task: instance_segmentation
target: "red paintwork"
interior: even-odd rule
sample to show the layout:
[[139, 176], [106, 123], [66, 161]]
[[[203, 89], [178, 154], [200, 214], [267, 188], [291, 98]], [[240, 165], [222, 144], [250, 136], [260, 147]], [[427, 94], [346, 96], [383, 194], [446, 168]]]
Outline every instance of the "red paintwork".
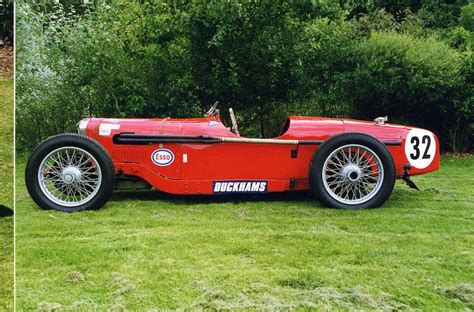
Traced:
[[[175, 194], [212, 194], [212, 182], [218, 180], [268, 180], [268, 192], [276, 192], [309, 189], [308, 177], [311, 158], [319, 145], [284, 145], [245, 143], [216, 143], [212, 144], [192, 143], [165, 143], [162, 147], [171, 150], [176, 158], [170, 166], [160, 167], [154, 164], [151, 159], [152, 152], [159, 148], [159, 144], [147, 145], [117, 145], [112, 142], [113, 135], [126, 132], [140, 134], [193, 135], [205, 135], [223, 137], [239, 137], [227, 129], [217, 116], [204, 118], [182, 119], [108, 119], [96, 118], [90, 119], [85, 133], [102, 144], [111, 156], [115, 165], [116, 172], [140, 177], [159, 190]], [[411, 128], [392, 124], [378, 125], [373, 122], [343, 119], [311, 117], [289, 117], [283, 134], [275, 139], [320, 140], [326, 140], [332, 136], [345, 132], [359, 132], [369, 134], [382, 141], [402, 141], [401, 146], [387, 146], [393, 157], [398, 177], [403, 174], [402, 166], [408, 162], [404, 151], [405, 139]], [[438, 139], [434, 135], [436, 142], [436, 154], [431, 164], [425, 169], [411, 168], [410, 174], [415, 175], [438, 170], [440, 162]], [[110, 134], [99, 135], [100, 124], [111, 124], [120, 125], [119, 129], [111, 130]], [[298, 150], [298, 158], [291, 158], [291, 152], [294, 148]], [[290, 187], [290, 179], [295, 179], [294, 189]], [[183, 163], [183, 154], [187, 155], [187, 163]]]

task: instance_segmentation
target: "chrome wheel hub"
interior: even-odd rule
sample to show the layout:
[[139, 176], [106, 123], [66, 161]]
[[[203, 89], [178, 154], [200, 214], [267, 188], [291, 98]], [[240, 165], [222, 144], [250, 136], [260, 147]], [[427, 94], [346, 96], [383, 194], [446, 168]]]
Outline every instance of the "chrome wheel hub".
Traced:
[[70, 184], [76, 182], [81, 182], [81, 172], [77, 167], [69, 166], [62, 170], [61, 177], [63, 182], [67, 184]]
[[346, 180], [354, 182], [359, 180], [362, 174], [361, 170], [357, 165], [353, 164], [349, 164], [342, 169], [341, 176]]

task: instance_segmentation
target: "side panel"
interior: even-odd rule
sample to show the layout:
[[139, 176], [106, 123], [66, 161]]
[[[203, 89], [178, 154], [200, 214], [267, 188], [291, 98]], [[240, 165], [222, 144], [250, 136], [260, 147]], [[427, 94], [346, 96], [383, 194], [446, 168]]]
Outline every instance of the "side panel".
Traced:
[[[157, 145], [145, 146], [130, 146], [122, 151], [112, 148], [116, 170], [126, 174], [138, 176], [144, 179], [157, 189], [170, 193], [179, 194], [213, 194], [213, 182], [220, 181], [264, 181], [268, 183], [267, 192], [276, 192], [309, 189], [308, 177], [311, 158], [318, 146], [301, 146], [250, 144], [229, 144], [224, 143], [218, 144], [163, 144], [162, 148], [170, 150], [177, 156], [173, 164], [166, 168], [160, 168], [147, 160]], [[182, 174], [176, 180], [177, 174], [174, 170], [179, 170]], [[134, 159], [134, 162], [127, 162], [127, 159]], [[297, 157], [292, 159], [292, 150], [294, 150], [293, 154]], [[293, 178], [294, 182], [290, 183]]]
[[311, 158], [317, 146], [309, 146], [286, 145], [221, 143], [219, 144], [184, 144], [182, 149], [183, 154], [187, 155], [187, 163], [183, 164], [182, 171], [183, 171], [182, 178], [188, 180], [204, 180], [263, 179], [277, 179], [288, 180], [292, 178], [297, 179], [307, 179], [308, 175]]
[[[116, 168], [121, 168], [124, 174], [133, 175], [140, 177], [149, 183], [158, 190], [173, 194], [213, 194], [213, 187], [216, 180], [184, 180], [170, 179], [160, 174], [152, 168], [138, 163], [115, 163]], [[275, 192], [290, 191], [305, 190], [309, 189], [309, 185], [308, 180], [303, 180], [295, 181], [295, 183], [292, 187], [289, 180], [260, 179], [257, 181], [265, 181], [267, 184], [266, 192]], [[237, 180], [241, 181], [244, 179], [239, 179]], [[225, 179], [227, 181], [231, 180]]]
[[[109, 151], [112, 157], [116, 170], [118, 173], [124, 170], [119, 164], [122, 163], [136, 163], [141, 164], [149, 168], [158, 174], [170, 180], [177, 180], [182, 178], [182, 159], [183, 157], [180, 144], [167, 144], [166, 146], [154, 145], [138, 146], [116, 145], [112, 145]], [[134, 171], [131, 175], [141, 176], [139, 171]], [[152, 181], [146, 181], [153, 185]]]

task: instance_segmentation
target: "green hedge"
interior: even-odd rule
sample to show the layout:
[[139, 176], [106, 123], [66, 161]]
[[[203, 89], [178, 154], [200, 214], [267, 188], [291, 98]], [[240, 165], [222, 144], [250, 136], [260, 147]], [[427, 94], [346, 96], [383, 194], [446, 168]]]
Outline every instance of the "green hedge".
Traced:
[[472, 53], [463, 54], [434, 39], [415, 38], [411, 36], [392, 33], [373, 33], [368, 40], [361, 43], [358, 53], [358, 63], [349, 80], [347, 88], [352, 99], [355, 116], [362, 118], [370, 118], [374, 115], [389, 115], [393, 120], [416, 125], [435, 130], [443, 139], [444, 149], [455, 150], [468, 146], [472, 128], [469, 124], [472, 120], [473, 113], [472, 92], [473, 85], [469, 78], [472, 74]]
[[13, 0], [2, 0], [0, 3], [0, 40], [7, 41], [11, 44], [13, 44], [13, 37], [14, 39], [13, 30], [13, 20], [14, 14], [13, 10], [14, 10]]
[[[176, 117], [199, 116], [216, 101], [220, 101], [223, 112], [232, 105], [245, 135], [266, 137], [276, 135], [287, 114], [339, 116], [371, 119], [388, 114], [391, 120], [432, 129], [440, 138], [444, 150], [468, 151], [472, 149], [473, 130], [473, 76], [472, 33], [469, 27], [470, 6], [451, 7], [446, 29], [426, 26], [426, 12], [431, 12], [428, 6], [417, 8], [417, 14], [404, 11], [402, 19], [378, 8], [300, 1], [249, 2], [245, 1], [217, 2], [167, 2], [114, 0], [106, 4], [82, 5], [76, 13], [55, 3], [43, 9], [23, 2], [17, 6], [17, 145], [20, 150], [29, 150], [46, 137], [56, 133], [74, 131], [76, 122], [83, 116], [129, 117]], [[451, 17], [457, 14], [460, 22], [453, 26]]]

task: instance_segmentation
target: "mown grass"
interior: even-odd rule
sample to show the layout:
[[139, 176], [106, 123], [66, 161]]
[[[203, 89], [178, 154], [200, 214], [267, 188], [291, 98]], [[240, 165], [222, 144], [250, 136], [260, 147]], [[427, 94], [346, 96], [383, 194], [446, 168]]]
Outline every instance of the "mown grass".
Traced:
[[[13, 82], [12, 78], [0, 75], [0, 203], [11, 208], [13, 205]], [[0, 218], [0, 311], [13, 311], [13, 217]]]
[[117, 193], [103, 210], [71, 214], [39, 210], [26, 193], [22, 176], [24, 168], [23, 162], [18, 166], [17, 211], [17, 299], [19, 310], [118, 310], [147, 311], [182, 308], [195, 309], [388, 309], [461, 310], [467, 308], [474, 309], [473, 190], [474, 157], [462, 159], [444, 158], [441, 171], [413, 178], [423, 191], [417, 192], [399, 182], [389, 201], [380, 209], [361, 211], [343, 211], [323, 208], [303, 194], [271, 195], [241, 198], [237, 197], [186, 197], [165, 195], [155, 192]]

